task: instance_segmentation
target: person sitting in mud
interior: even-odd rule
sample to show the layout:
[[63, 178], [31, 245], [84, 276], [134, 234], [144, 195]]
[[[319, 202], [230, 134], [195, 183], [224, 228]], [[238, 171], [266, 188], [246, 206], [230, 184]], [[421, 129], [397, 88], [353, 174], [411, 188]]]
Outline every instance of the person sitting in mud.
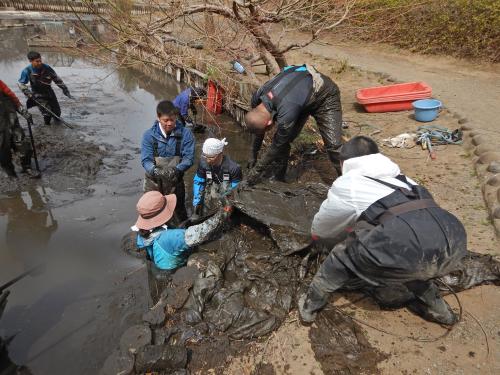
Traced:
[[194, 127], [193, 130], [201, 130], [196, 128], [196, 124], [194, 120], [189, 116], [189, 109], [196, 118], [197, 110], [195, 105], [196, 101], [206, 98], [207, 94], [205, 89], [200, 87], [189, 87], [180, 93], [172, 102], [179, 111], [180, 115], [180, 119], [184, 125], [190, 127]]
[[[307, 65], [285, 67], [283, 71], [266, 83], [254, 93], [251, 102], [252, 110], [245, 115], [245, 124], [251, 132], [255, 133], [251, 155], [248, 165], [251, 169], [246, 181], [250, 186], [260, 182], [262, 178], [273, 173], [278, 180], [284, 181], [292, 142], [299, 134], [310, 115], [315, 119], [330, 159], [336, 168], [338, 176], [341, 172], [337, 149], [341, 146], [342, 124], [342, 114], [339, 88], [330, 78], [318, 72], [312, 67]], [[272, 143], [265, 155], [257, 161], [257, 157], [262, 145], [265, 133], [276, 122], [277, 127]]]
[[336, 245], [319, 268], [308, 289], [299, 299], [299, 312], [303, 322], [313, 322], [318, 311], [326, 305], [329, 294], [341, 288], [360, 288], [372, 295], [382, 307], [397, 308], [405, 305], [411, 310], [425, 319], [447, 325], [453, 325], [458, 319], [449, 306], [442, 298], [432, 279], [446, 275], [457, 268], [466, 253], [467, 238], [463, 225], [454, 215], [439, 207], [427, 190], [402, 174], [397, 164], [379, 152], [377, 144], [370, 138], [358, 135], [342, 146], [339, 156], [344, 174], [334, 182], [312, 223], [313, 240], [337, 238], [344, 231], [350, 232], [347, 238]]
[[32, 177], [39, 177], [39, 173], [32, 171], [31, 167], [32, 147], [30, 141], [25, 135], [24, 131], [19, 123], [16, 111], [24, 117], [28, 121], [32, 121], [31, 114], [22, 105], [17, 97], [1, 79], [0, 82], [0, 165], [7, 175], [16, 179], [17, 175], [12, 159], [12, 150], [20, 153], [20, 160], [23, 173], [27, 173]]
[[164, 100], [157, 104], [157, 118], [152, 127], [145, 132], [142, 139], [141, 156], [142, 164], [146, 172], [144, 186], [144, 192], [155, 190], [159, 191], [163, 194], [175, 193], [177, 197], [176, 219], [179, 223], [187, 219], [187, 214], [185, 204], [185, 186], [183, 178], [184, 172], [194, 164], [195, 140], [190, 130], [184, 127], [177, 117], [178, 112], [172, 102]]
[[218, 202], [219, 200], [224, 198], [231, 193], [232, 190], [236, 188], [242, 179], [242, 174], [241, 167], [233, 160], [223, 153], [224, 148], [227, 144], [225, 138], [221, 140], [214, 138], [209, 138], [205, 140], [202, 149], [202, 154], [198, 168], [194, 177], [193, 192], [193, 202], [194, 210], [190, 220], [197, 220], [203, 214], [203, 207], [209, 211], [214, 205], [214, 201]]
[[174, 229], [168, 227], [176, 206], [177, 200], [176, 195], [170, 194], [165, 196], [155, 190], [144, 194], [139, 200], [136, 206], [139, 216], [135, 225], [132, 230], [138, 232], [137, 239], [137, 248], [145, 249], [150, 260], [154, 262], [155, 266], [161, 270], [173, 270], [185, 264], [187, 258], [194, 247], [212, 239], [218, 233], [222, 230], [223, 225], [231, 214], [232, 208], [229, 204], [221, 208], [217, 213], [200, 224], [192, 226], [186, 229]]
[[54, 114], [60, 118], [61, 110], [57, 97], [51, 86], [52, 81], [62, 90], [64, 95], [71, 98], [69, 90], [60, 77], [56, 73], [53, 68], [43, 62], [40, 53], [31, 51], [26, 55], [30, 63], [21, 73], [19, 81], [19, 86], [21, 90], [28, 98], [26, 105], [28, 109], [37, 105], [43, 116], [45, 125], [49, 125]]

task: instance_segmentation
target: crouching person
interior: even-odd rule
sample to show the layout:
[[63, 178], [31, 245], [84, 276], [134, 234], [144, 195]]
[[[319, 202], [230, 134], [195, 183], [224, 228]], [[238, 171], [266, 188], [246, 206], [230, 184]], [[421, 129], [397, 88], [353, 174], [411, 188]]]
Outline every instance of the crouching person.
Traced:
[[177, 202], [176, 195], [170, 194], [165, 196], [156, 190], [144, 194], [137, 203], [137, 209], [139, 216], [135, 225], [132, 229], [137, 232], [137, 248], [142, 249], [146, 248], [147, 256], [157, 268], [163, 271], [173, 270], [184, 265], [189, 255], [194, 247], [210, 240], [221, 231], [225, 222], [232, 212], [232, 206], [226, 206], [222, 208], [214, 215], [200, 224], [192, 226], [186, 229], [175, 229], [167, 227], [172, 218]]
[[241, 167], [234, 161], [224, 153], [224, 148], [228, 143], [223, 139], [209, 138], [205, 140], [202, 149], [202, 154], [197, 171], [194, 177], [193, 192], [193, 202], [194, 210], [190, 220], [195, 221], [202, 215], [204, 210], [208, 211], [218, 206], [220, 201], [229, 195], [232, 190], [236, 188], [242, 179], [242, 174]]
[[313, 221], [311, 230], [314, 238], [324, 239], [337, 237], [341, 232], [349, 228], [348, 238], [337, 244], [320, 267], [309, 287], [308, 291], [299, 298], [299, 312], [303, 322], [311, 322], [315, 319], [317, 312], [327, 304], [329, 294], [339, 289], [362, 285], [382, 306], [395, 308], [405, 306], [425, 319], [447, 325], [455, 324], [457, 318], [449, 306], [442, 298], [432, 279], [443, 276], [453, 271], [466, 253], [466, 234], [463, 226], [457, 218], [437, 205], [428, 190], [401, 174], [399, 167], [388, 158], [379, 153], [376, 143], [368, 137], [360, 136], [352, 139], [341, 148], [340, 155], [342, 174], [333, 184]]

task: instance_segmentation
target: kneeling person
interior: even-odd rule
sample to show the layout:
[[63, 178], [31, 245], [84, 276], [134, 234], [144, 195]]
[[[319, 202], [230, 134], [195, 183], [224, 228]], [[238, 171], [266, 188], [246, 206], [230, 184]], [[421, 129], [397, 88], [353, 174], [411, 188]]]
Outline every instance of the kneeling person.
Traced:
[[302, 321], [309, 322], [314, 320], [317, 312], [327, 304], [329, 294], [341, 288], [363, 284], [365, 290], [371, 293], [381, 305], [394, 308], [405, 305], [425, 319], [448, 325], [456, 323], [456, 316], [440, 295], [437, 288], [431, 279], [443, 276], [453, 271], [466, 253], [467, 238], [463, 225], [455, 216], [438, 206], [427, 189], [401, 174], [399, 167], [384, 155], [380, 154], [376, 143], [368, 137], [360, 136], [352, 139], [341, 147], [340, 154], [342, 175], [334, 182], [313, 221], [311, 230], [314, 239], [334, 239], [349, 227], [349, 237], [335, 246], [314, 277], [307, 293], [299, 298], [299, 310]]
[[144, 194], [137, 203], [137, 209], [139, 216], [133, 230], [138, 232], [137, 245], [139, 249], [145, 248], [148, 256], [160, 270], [173, 270], [184, 265], [190, 252], [194, 247], [212, 239], [222, 228], [232, 209], [230, 206], [226, 206], [214, 215], [202, 223], [185, 229], [172, 229], [167, 226], [173, 215], [177, 201], [176, 196], [172, 194], [165, 196], [155, 190]]
[[236, 188], [242, 179], [242, 172], [240, 166], [223, 152], [224, 148], [227, 144], [225, 138], [221, 140], [214, 138], [208, 138], [204, 143], [202, 149], [202, 156], [196, 173], [194, 177], [193, 192], [193, 200], [194, 212], [190, 219], [197, 220], [202, 213], [204, 207], [209, 209], [213, 208], [213, 203], [228, 195], [232, 190]]

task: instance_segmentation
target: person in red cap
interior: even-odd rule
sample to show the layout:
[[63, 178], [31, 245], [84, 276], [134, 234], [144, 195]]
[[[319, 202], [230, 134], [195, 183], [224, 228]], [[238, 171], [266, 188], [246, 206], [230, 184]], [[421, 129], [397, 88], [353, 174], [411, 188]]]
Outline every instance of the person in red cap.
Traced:
[[139, 200], [136, 206], [139, 216], [132, 230], [138, 232], [137, 239], [137, 248], [146, 250], [148, 256], [160, 270], [173, 270], [184, 265], [189, 254], [193, 247], [210, 240], [222, 227], [232, 210], [232, 206], [226, 206], [211, 217], [200, 224], [192, 226], [186, 229], [180, 228], [176, 229], [167, 227], [173, 216], [177, 201], [176, 194], [164, 195], [157, 191], [151, 191], [145, 193]]

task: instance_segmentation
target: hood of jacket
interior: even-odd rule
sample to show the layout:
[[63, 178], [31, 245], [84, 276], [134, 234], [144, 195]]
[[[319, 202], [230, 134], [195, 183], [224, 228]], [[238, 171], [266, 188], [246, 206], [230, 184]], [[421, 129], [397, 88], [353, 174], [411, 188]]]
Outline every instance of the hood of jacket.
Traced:
[[349, 159], [343, 162], [342, 171], [343, 171], [343, 175], [356, 174], [364, 176], [376, 178], [391, 177], [395, 177], [401, 174], [399, 166], [387, 157], [379, 153], [377, 153]]

